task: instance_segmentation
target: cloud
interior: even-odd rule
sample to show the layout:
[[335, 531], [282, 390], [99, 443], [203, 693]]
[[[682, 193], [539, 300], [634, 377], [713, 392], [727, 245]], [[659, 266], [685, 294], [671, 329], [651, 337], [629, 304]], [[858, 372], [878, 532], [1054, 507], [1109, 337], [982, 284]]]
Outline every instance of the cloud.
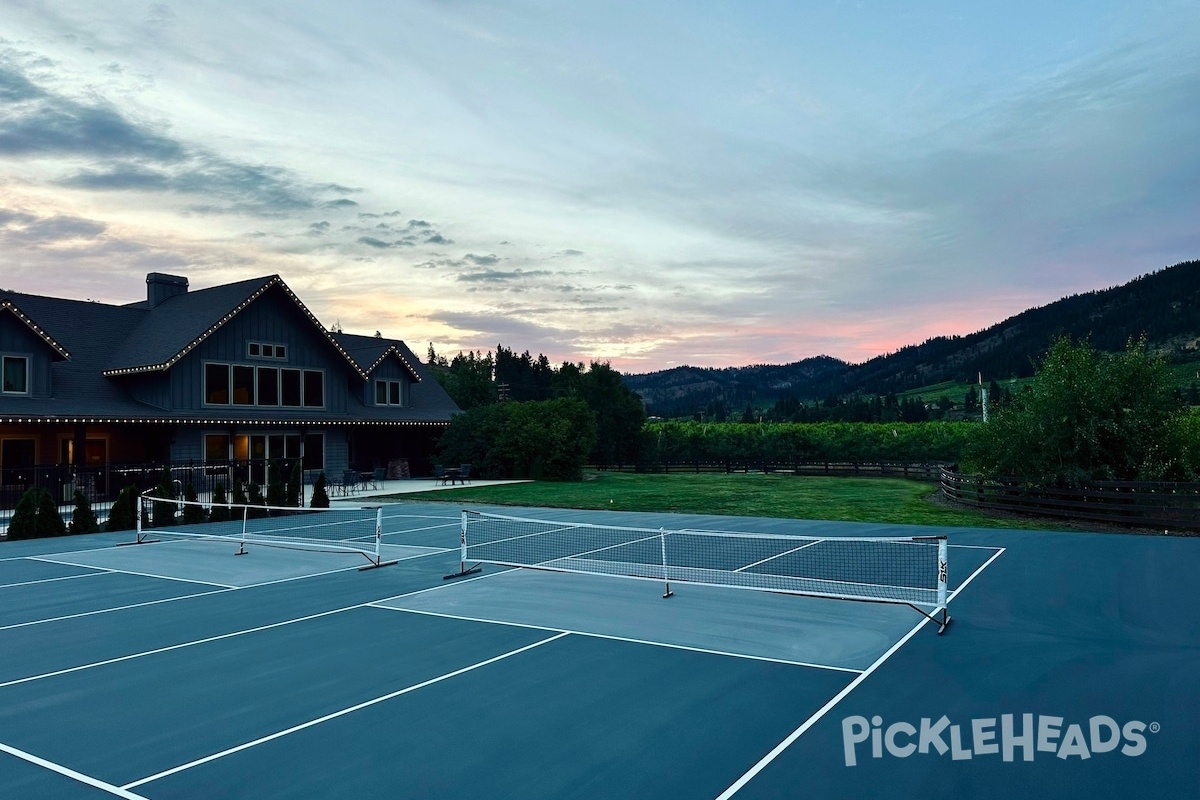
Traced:
[[501, 258], [493, 254], [485, 255], [477, 255], [472, 253], [468, 253], [463, 258], [464, 261], [480, 266], [493, 266], [499, 262]]
[[17, 246], [39, 246], [72, 240], [89, 240], [96, 239], [104, 234], [107, 226], [103, 223], [78, 217], [59, 215], [48, 217], [41, 217], [29, 213], [0, 209], [0, 241]]
[[12, 68], [0, 62], [0, 103], [10, 104], [27, 101], [43, 97], [46, 93], [36, 86], [23, 75]]
[[453, 244], [454, 240], [446, 238], [441, 233], [437, 233], [430, 236], [425, 239], [425, 244], [435, 244], [446, 245]]
[[171, 138], [165, 125], [137, 120], [95, 95], [82, 101], [38, 86], [11, 61], [0, 62], [0, 157], [87, 162], [57, 179], [59, 186], [92, 191], [138, 191], [203, 196], [206, 202], [191, 206], [193, 212], [208, 214], [231, 213], [276, 216], [300, 210], [322, 207], [334, 210], [358, 207], [358, 203], [344, 196], [327, 201], [323, 195], [355, 193], [359, 190], [337, 183], [308, 184], [290, 170], [268, 164], [257, 164], [226, 158], [206, 148]]
[[476, 282], [501, 283], [549, 276], [555, 274], [545, 270], [524, 270], [518, 269], [510, 271], [502, 271], [487, 269], [482, 271], [459, 275], [456, 280], [463, 282]]

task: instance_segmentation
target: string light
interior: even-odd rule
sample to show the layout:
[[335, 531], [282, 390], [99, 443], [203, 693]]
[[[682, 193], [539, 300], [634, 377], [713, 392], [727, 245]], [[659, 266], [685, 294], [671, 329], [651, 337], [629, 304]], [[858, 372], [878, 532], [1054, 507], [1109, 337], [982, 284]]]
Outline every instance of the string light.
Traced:
[[60, 355], [65, 359], [70, 359], [70, 353], [64, 348], [45, 331], [26, 315], [13, 303], [10, 300], [6, 299], [0, 302], [0, 308], [6, 309], [12, 313]]
[[[450, 420], [410, 420], [332, 419], [316, 416], [296, 419], [226, 418], [218, 419], [178, 417], [157, 418], [151, 417], [65, 417], [50, 414], [40, 417], [16, 417], [0, 415], [0, 422], [22, 424], [47, 423], [64, 424], [114, 424], [127, 423], [173, 425], [197, 425], [208, 426], [238, 424], [251, 425], [317, 425], [327, 427], [367, 426], [372, 427], [446, 427]], [[421, 376], [396, 345], [391, 343], [366, 371], [319, 321], [278, 275], [274, 275], [232, 310], [164, 363], [106, 370], [100, 374], [110, 377], [167, 370], [220, 329], [271, 288], [277, 285], [308, 318], [363, 380], [370, 381], [370, 375], [389, 354], [396, 354], [415, 382], [421, 382]], [[65, 359], [71, 359], [70, 353], [16, 306], [10, 299], [0, 300], [0, 307], [10, 311]]]

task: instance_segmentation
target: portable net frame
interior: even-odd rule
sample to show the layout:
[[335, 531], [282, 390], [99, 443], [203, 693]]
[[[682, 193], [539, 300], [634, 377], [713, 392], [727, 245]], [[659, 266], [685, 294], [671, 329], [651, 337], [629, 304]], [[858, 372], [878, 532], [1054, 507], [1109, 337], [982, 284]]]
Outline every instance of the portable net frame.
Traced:
[[672, 596], [671, 583], [675, 582], [857, 601], [907, 605], [937, 624], [941, 634], [948, 624], [948, 544], [946, 536], [890, 537], [814, 537], [722, 531], [650, 529], [528, 519], [464, 510], [461, 517], [459, 571], [444, 577], [450, 579], [478, 572], [483, 564], [648, 580], [665, 583], [664, 598]]
[[396, 564], [396, 560], [384, 561], [382, 554], [382, 505], [342, 508], [309, 508], [277, 507], [235, 504], [211, 504], [141, 495], [136, 528], [136, 544], [157, 542], [168, 539], [183, 540], [227, 541], [237, 545], [236, 555], [246, 555], [248, 546], [270, 547], [317, 552], [361, 554], [368, 562], [361, 570]]

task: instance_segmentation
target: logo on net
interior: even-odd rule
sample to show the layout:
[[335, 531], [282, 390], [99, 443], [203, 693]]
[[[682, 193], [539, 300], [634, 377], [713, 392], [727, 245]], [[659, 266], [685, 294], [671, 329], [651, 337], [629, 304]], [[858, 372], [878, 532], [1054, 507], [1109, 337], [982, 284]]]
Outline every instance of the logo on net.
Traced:
[[999, 717], [971, 719], [967, 725], [954, 724], [944, 714], [940, 719], [922, 718], [917, 725], [902, 720], [885, 726], [882, 717], [849, 716], [842, 720], [843, 743], [846, 767], [852, 767], [869, 752], [871, 758], [880, 759], [886, 754], [898, 758], [906, 758], [915, 754], [945, 756], [957, 761], [969, 760], [977, 756], [1000, 756], [1005, 763], [1020, 760], [1031, 762], [1042, 753], [1065, 760], [1075, 758], [1086, 760], [1095, 755], [1116, 752], [1128, 757], [1140, 756], [1147, 748], [1146, 733], [1158, 733], [1160, 724], [1132, 720], [1121, 724], [1107, 715], [1096, 715], [1084, 722], [1066, 723], [1063, 717], [1027, 713], [1022, 715], [1004, 714]]

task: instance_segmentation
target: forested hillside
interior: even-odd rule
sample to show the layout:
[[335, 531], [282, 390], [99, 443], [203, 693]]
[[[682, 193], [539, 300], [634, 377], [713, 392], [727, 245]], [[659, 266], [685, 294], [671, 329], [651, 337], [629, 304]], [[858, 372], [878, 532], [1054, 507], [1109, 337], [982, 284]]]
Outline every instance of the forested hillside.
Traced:
[[751, 406], [764, 409], [780, 401], [814, 402], [853, 395], [893, 395], [945, 381], [973, 382], [981, 372], [987, 382], [1029, 377], [1054, 338], [1087, 339], [1099, 351], [1119, 352], [1131, 338], [1145, 337], [1152, 348], [1174, 363], [1200, 359], [1200, 261], [1188, 261], [1138, 278], [1122, 286], [1071, 296], [1045, 306], [1029, 310], [974, 334], [936, 338], [854, 365], [824, 355], [785, 365], [762, 365], [725, 369], [682, 367], [652, 373], [624, 376], [625, 384], [645, 399], [648, 414], [666, 417], [688, 416], [716, 408], [732, 416]]

